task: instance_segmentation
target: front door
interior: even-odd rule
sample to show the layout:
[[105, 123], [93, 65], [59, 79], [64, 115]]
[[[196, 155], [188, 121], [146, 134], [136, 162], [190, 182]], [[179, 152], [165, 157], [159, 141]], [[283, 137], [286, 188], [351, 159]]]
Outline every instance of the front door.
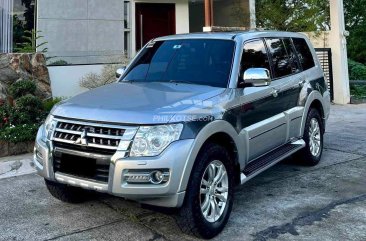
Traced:
[[[249, 161], [251, 161], [275, 148], [285, 144], [287, 135], [287, 128], [285, 115], [284, 113], [287, 109], [287, 103], [283, 102], [282, 81], [278, 79], [273, 81], [269, 86], [259, 87], [245, 87], [242, 91], [239, 101], [241, 106], [238, 113], [241, 132], [248, 144], [247, 157]], [[240, 73], [244, 73], [248, 68], [264, 68], [270, 70], [270, 63], [265, 45], [263, 39], [258, 39], [245, 43], [242, 57]]]
[[172, 35], [176, 33], [175, 24], [175, 4], [166, 4], [144, 3], [136, 3], [136, 49], [139, 50], [140, 49], [153, 38], [156, 38], [161, 36]]

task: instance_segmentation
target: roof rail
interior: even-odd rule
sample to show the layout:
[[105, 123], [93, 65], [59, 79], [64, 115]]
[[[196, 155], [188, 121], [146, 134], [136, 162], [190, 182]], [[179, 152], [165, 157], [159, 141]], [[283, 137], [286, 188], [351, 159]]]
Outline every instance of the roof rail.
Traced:
[[208, 27], [204, 27], [203, 30], [205, 32], [231, 32], [240, 31], [244, 31], [248, 30], [247, 28], [243, 27], [227, 27], [215, 26], [212, 26]]

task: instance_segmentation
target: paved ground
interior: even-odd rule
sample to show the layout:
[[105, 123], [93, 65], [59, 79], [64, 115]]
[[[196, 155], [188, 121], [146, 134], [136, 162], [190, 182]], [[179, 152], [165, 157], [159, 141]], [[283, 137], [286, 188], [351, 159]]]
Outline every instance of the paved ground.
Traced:
[[[323, 160], [319, 166], [310, 168], [294, 165], [287, 161], [279, 164], [242, 186], [237, 188], [233, 211], [229, 223], [223, 232], [215, 240], [361, 240], [366, 240], [366, 117], [366, 104], [355, 106], [333, 106], [331, 118], [327, 130]], [[192, 240], [193, 238], [183, 235], [179, 230], [170, 216], [151, 210], [140, 208], [138, 204], [107, 196], [100, 196], [96, 200], [80, 205], [64, 204], [50, 197], [41, 178], [33, 174], [10, 177], [0, 171], [0, 240], [172, 240]], [[19, 174], [17, 160], [3, 164], [7, 160], [1, 159], [3, 171]], [[19, 158], [25, 167], [30, 164], [23, 160], [27, 156]], [[12, 171], [7, 166], [16, 166]]]

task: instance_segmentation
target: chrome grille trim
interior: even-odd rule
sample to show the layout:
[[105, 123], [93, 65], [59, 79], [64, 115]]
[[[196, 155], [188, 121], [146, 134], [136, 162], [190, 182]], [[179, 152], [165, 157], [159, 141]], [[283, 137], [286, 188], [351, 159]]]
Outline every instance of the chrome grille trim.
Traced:
[[112, 156], [110, 155], [106, 155], [90, 153], [74, 150], [63, 148], [57, 147], [54, 149], [56, 153], [57, 152], [64, 153], [72, 155], [80, 156], [88, 158], [104, 160], [110, 160]]
[[[132, 140], [136, 133], [138, 129], [138, 127], [116, 125], [108, 124], [79, 121], [70, 120], [55, 118], [57, 122], [55, 130], [53, 131], [52, 140], [53, 141], [64, 143], [71, 144], [78, 146], [84, 146], [98, 148], [102, 149], [124, 151], [128, 151], [131, 144]], [[80, 137], [81, 139], [84, 132], [84, 136], [83, 140], [88, 144], [80, 143]], [[89, 127], [89, 130], [85, 132], [84, 129]]]

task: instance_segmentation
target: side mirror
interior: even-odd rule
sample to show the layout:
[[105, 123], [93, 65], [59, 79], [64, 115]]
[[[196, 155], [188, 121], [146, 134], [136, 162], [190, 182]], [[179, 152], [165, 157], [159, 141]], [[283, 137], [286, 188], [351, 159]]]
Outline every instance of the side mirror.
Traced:
[[271, 84], [270, 72], [268, 69], [262, 68], [252, 68], [248, 69], [244, 72], [243, 77], [244, 84], [247, 85], [255, 87], [267, 86]]
[[122, 68], [117, 69], [116, 74], [116, 80], [120, 80], [119, 79], [124, 73], [126, 69], [126, 67], [122, 67]]

